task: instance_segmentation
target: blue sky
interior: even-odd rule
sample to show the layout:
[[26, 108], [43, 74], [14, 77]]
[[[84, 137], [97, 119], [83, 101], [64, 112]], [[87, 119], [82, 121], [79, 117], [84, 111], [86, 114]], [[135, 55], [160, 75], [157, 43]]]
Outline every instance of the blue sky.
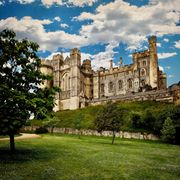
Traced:
[[36, 42], [41, 46], [38, 53], [41, 58], [51, 58], [54, 53], [63, 52], [66, 57], [72, 48], [77, 47], [82, 51], [82, 59], [91, 58], [93, 69], [97, 69], [101, 66], [108, 68], [110, 59], [114, 59], [114, 65], [118, 65], [119, 58], [123, 56], [123, 63], [128, 64], [132, 63], [132, 59], [131, 55], [135, 50], [140, 51], [148, 48], [147, 39], [150, 35], [157, 34], [157, 39], [159, 63], [160, 68], [167, 73], [168, 85], [175, 83], [180, 81], [180, 11], [179, 0], [0, 0], [0, 30], [7, 28], [12, 29], [16, 32], [18, 39], [27, 38]]

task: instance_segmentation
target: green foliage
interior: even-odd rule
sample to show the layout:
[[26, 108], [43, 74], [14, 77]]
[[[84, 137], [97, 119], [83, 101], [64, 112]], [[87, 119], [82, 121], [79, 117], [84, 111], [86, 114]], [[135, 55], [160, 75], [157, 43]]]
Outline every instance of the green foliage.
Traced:
[[114, 132], [113, 133], [113, 137], [112, 144], [114, 143], [115, 133], [116, 132], [120, 131], [120, 128], [123, 123], [123, 113], [121, 109], [119, 108], [118, 108], [117, 104], [109, 102], [102, 108], [95, 119], [95, 122], [94, 122], [98, 132], [101, 132], [106, 130]]
[[136, 113], [132, 113], [131, 118], [132, 122], [132, 126], [134, 129], [138, 129], [141, 128], [141, 116], [140, 115]]
[[48, 130], [44, 127], [40, 127], [36, 129], [35, 132], [37, 134], [41, 134], [48, 133]]
[[[45, 118], [48, 113], [51, 112], [54, 105], [54, 96], [58, 89], [54, 87], [49, 89], [46, 88], [42, 89], [40, 87], [40, 83], [52, 77], [42, 74], [40, 71], [41, 62], [36, 53], [38, 49], [38, 44], [27, 40], [26, 39], [19, 41], [16, 39], [16, 35], [13, 31], [5, 30], [0, 33], [0, 134], [5, 134], [10, 135], [11, 143], [13, 146], [13, 137], [16, 132], [22, 127], [33, 113], [36, 119], [41, 119]], [[14, 148], [12, 145], [12, 149]]]
[[167, 117], [167, 118], [164, 123], [163, 126], [162, 130], [161, 131], [162, 135], [161, 137], [163, 141], [171, 143], [174, 143], [175, 139], [176, 130], [175, 126], [172, 121], [171, 118]]

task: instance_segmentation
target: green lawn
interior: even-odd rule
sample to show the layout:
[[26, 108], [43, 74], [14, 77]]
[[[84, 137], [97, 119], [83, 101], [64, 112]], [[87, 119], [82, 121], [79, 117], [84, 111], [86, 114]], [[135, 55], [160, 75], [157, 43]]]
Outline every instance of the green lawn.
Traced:
[[4, 180], [15, 179], [20, 180], [24, 179], [27, 180], [46, 179], [50, 180], [57, 179], [96, 179], [100, 180], [105, 179], [134, 179], [169, 179], [171, 180], [180, 179], [180, 146], [164, 144], [158, 142], [122, 139], [116, 139], [115, 145], [111, 145], [111, 138], [82, 136], [80, 140], [77, 136], [63, 135], [43, 135], [42, 138], [20, 141], [16, 142], [17, 151], [15, 155], [12, 156], [8, 154], [8, 142], [0, 142], [0, 180]]

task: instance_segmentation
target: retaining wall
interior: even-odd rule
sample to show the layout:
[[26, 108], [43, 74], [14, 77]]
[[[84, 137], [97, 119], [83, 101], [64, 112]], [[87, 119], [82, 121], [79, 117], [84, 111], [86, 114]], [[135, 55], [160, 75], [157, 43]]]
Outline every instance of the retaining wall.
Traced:
[[[81, 129], [80, 131], [76, 129], [68, 128], [54, 128], [53, 131], [55, 133], [72, 134], [77, 134], [98, 136], [103, 136], [108, 137], [112, 136], [112, 131], [104, 131], [101, 133], [99, 133], [95, 130]], [[152, 140], [158, 140], [160, 139], [156, 136], [155, 135], [143, 132], [129, 132], [121, 131], [116, 133], [116, 137], [122, 138], [135, 139]], [[32, 130], [36, 130], [37, 126], [26, 126], [21, 129], [25, 131]], [[51, 132], [51, 128], [48, 128], [48, 131]]]

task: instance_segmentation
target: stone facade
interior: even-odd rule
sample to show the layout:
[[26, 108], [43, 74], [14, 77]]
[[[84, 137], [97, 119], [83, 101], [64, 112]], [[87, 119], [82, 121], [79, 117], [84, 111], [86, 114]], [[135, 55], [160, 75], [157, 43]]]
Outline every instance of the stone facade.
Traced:
[[135, 93], [144, 92], [148, 90], [159, 90], [166, 89], [166, 74], [159, 70], [158, 64], [158, 60], [156, 48], [156, 36], [149, 37], [149, 49], [142, 52], [136, 52], [132, 54], [133, 60], [133, 64], [127, 65], [123, 65], [122, 58], [120, 58], [120, 67], [113, 67], [113, 60], [110, 61], [110, 68], [106, 69], [102, 67], [97, 71], [93, 71], [90, 60], [85, 59], [81, 65], [81, 52], [76, 48], [70, 51], [70, 57], [64, 58], [62, 54], [57, 55], [53, 56], [53, 59], [51, 60], [42, 61], [42, 72], [48, 74], [52, 74], [54, 78], [52, 82], [45, 82], [45, 85], [49, 86], [52, 85], [60, 87], [61, 92], [56, 95], [56, 104], [55, 111], [65, 109], [76, 109], [81, 108], [89, 104], [93, 104], [93, 102], [101, 102], [105, 99], [110, 98], [110, 99], [114, 98], [115, 100], [120, 96], [126, 97], [130, 96]]

